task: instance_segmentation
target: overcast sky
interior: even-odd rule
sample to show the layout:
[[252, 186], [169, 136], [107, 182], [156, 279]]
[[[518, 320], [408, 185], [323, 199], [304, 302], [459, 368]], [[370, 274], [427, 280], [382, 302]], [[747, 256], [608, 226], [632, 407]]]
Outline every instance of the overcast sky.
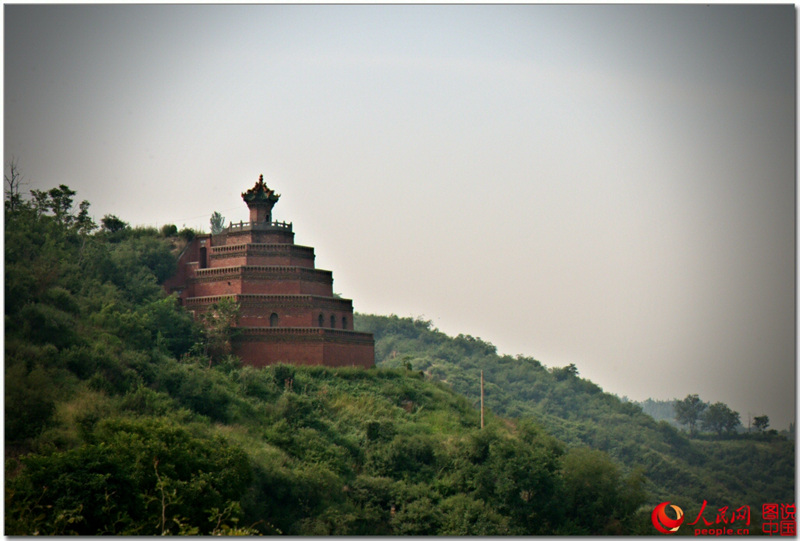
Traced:
[[213, 210], [236, 222], [248, 217], [239, 195], [262, 175], [281, 196], [273, 218], [294, 222], [296, 243], [316, 247], [317, 266], [333, 271], [335, 291], [351, 299], [357, 312], [424, 317], [449, 334], [467, 333], [494, 343], [502, 353], [531, 355], [549, 367], [576, 364], [581, 374], [611, 392], [637, 400], [682, 398], [696, 392], [706, 401], [727, 403], [743, 416], [767, 414], [776, 428], [787, 428], [795, 413], [795, 217], [795, 20], [795, 6], [334, 5], [232, 6], [5, 6], [5, 164], [14, 156], [33, 189], [47, 189], [64, 182], [90, 203], [96, 220], [109, 212], [134, 225], [174, 224], [206, 229]]

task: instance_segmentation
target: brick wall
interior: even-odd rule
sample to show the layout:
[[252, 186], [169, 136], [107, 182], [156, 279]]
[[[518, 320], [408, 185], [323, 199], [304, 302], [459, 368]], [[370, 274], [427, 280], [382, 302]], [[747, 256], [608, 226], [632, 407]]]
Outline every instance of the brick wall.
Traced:
[[265, 266], [269, 265], [292, 266], [307, 268], [314, 268], [315, 257], [313, 248], [288, 244], [235, 244], [233, 245], [215, 246], [211, 248], [209, 267], [219, 267], [249, 265], [258, 265]]
[[295, 341], [275, 339], [271, 337], [245, 337], [235, 342], [234, 351], [242, 360], [245, 364], [259, 367], [280, 363], [301, 365], [350, 366], [357, 366], [366, 368], [374, 366], [374, 349], [370, 336], [363, 333], [351, 333], [361, 340], [346, 341], [338, 342], [336, 338], [307, 340], [302, 337]]
[[244, 364], [256, 367], [261, 367], [278, 363], [300, 365], [323, 365], [323, 343], [295, 343], [289, 342], [269, 344], [262, 342], [243, 341], [235, 344], [234, 353], [241, 358]]
[[298, 280], [264, 280], [233, 278], [219, 281], [209, 281], [192, 284], [191, 296], [210, 296], [240, 294], [300, 294], [326, 296], [332, 296], [332, 285], [318, 282], [306, 282]]
[[245, 230], [243, 231], [229, 232], [220, 238], [225, 245], [258, 243], [273, 244], [293, 244], [294, 240], [294, 233], [288, 230], [260, 231]]
[[[172, 277], [166, 280], [163, 285], [168, 294], [176, 290], [182, 290], [187, 288], [189, 280], [193, 276], [200, 258], [200, 253], [201, 241], [208, 241], [211, 235], [199, 235], [188, 243], [180, 255], [178, 261], [176, 274]], [[190, 295], [179, 295], [184, 298]]]
[[[352, 366], [370, 367], [374, 365], [374, 342], [371, 334], [353, 332], [352, 300], [333, 298], [332, 272], [314, 268], [315, 257], [313, 248], [295, 245], [291, 224], [275, 223], [271, 224], [234, 224], [219, 235], [199, 235], [187, 245], [180, 257], [176, 274], [164, 283], [167, 292], [179, 291], [185, 307], [199, 316], [223, 296], [235, 296], [240, 305], [239, 333], [234, 343], [234, 351], [246, 364], [258, 367], [278, 363], [303, 365]], [[271, 317], [274, 312], [278, 317], [276, 327]]]

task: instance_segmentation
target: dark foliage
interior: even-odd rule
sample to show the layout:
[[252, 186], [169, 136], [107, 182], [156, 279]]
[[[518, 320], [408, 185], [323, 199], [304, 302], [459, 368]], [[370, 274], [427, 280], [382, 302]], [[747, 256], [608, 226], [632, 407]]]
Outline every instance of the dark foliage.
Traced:
[[[175, 270], [177, 253], [194, 232], [112, 226], [97, 230], [88, 215], [88, 202], [72, 208], [74, 192], [64, 185], [29, 199], [6, 197], [6, 432], [5, 532], [10, 535], [288, 534], [293, 535], [468, 535], [652, 533], [645, 502], [661, 496], [643, 492], [651, 485], [629, 464], [641, 462], [648, 476], [662, 487], [689, 486], [717, 464], [724, 497], [755, 492], [780, 497], [769, 481], [737, 493], [726, 482], [740, 473], [736, 466], [747, 459], [777, 472], [793, 472], [793, 448], [787, 440], [765, 433], [754, 448], [690, 440], [666, 424], [659, 424], [579, 377], [576, 366], [550, 371], [533, 359], [498, 356], [495, 347], [469, 335], [447, 338], [425, 321], [361, 316], [358, 324], [375, 333], [382, 368], [368, 370], [281, 366], [258, 369], [242, 367], [224, 348], [230, 328], [203, 329], [158, 285]], [[482, 431], [475, 405], [476, 376], [485, 370], [490, 409], [519, 419], [511, 422], [489, 413]]]
[[[640, 485], [633, 493], [646, 492], [650, 508], [663, 501], [674, 500], [698, 510], [706, 499], [709, 506], [750, 505], [755, 509], [765, 501], [794, 501], [794, 443], [776, 434], [770, 435], [770, 445], [761, 444], [757, 435], [734, 434], [739, 422], [738, 415], [723, 404], [715, 404], [713, 417], [703, 416], [705, 404], [691, 396], [686, 399], [695, 406], [683, 420], [695, 429], [703, 422], [714, 434], [714, 449], [711, 453], [709, 437], [691, 439], [665, 421], [657, 422], [637, 405], [603, 392], [597, 385], [580, 377], [577, 366], [546, 368], [538, 360], [521, 356], [498, 355], [493, 345], [469, 336], [448, 337], [433, 327], [430, 321], [392, 316], [357, 315], [355, 322], [359, 330], [374, 333], [376, 340], [376, 362], [379, 367], [420, 369], [431, 379], [443, 382], [475, 404], [479, 402], [480, 372], [484, 372], [486, 405], [493, 413], [509, 417], [536, 419], [552, 434], [571, 448], [589, 447], [607, 453], [613, 463]], [[606, 534], [617, 531], [633, 532], [620, 520], [616, 527], [608, 526]], [[596, 527], [580, 521], [572, 525], [585, 533]]]

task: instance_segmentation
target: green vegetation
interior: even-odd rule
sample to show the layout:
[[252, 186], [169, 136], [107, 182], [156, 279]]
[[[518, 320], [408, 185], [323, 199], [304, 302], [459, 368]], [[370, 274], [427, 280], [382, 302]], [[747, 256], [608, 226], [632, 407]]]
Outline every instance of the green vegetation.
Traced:
[[741, 424], [739, 413], [731, 410], [728, 406], [720, 402], [718, 402], [709, 406], [705, 411], [702, 418], [702, 425], [704, 429], [710, 430], [715, 432], [720, 436], [724, 433], [734, 433]]
[[158, 285], [172, 273], [186, 237], [170, 228], [135, 228], [108, 214], [99, 229], [87, 215], [88, 202], [73, 208], [74, 192], [63, 186], [6, 206], [6, 504], [6, 533], [13, 535], [174, 534], [432, 534], [465, 535], [618, 533], [644, 531], [648, 517], [638, 511], [645, 498], [642, 475], [625, 473], [602, 451], [567, 448], [530, 419], [511, 422], [489, 415], [482, 431], [477, 409], [447, 386], [405, 369], [339, 369], [281, 366], [259, 369], [241, 367], [230, 353], [231, 324], [236, 318], [236, 304], [221, 303], [197, 323]]
[[680, 424], [688, 427], [691, 435], [694, 435], [697, 431], [697, 425], [704, 417], [708, 404], [702, 401], [696, 393], [692, 395], [688, 395], [685, 399], [675, 402], [675, 411], [676, 419]]
[[637, 405], [603, 392], [597, 385], [579, 377], [576, 365], [548, 369], [535, 359], [519, 356], [498, 355], [493, 345], [468, 335], [449, 337], [433, 328], [430, 321], [392, 316], [358, 315], [355, 323], [360, 330], [374, 333], [376, 340], [376, 360], [379, 366], [390, 368], [407, 367], [416, 371], [423, 371], [433, 379], [445, 382], [475, 405], [479, 400], [481, 370], [485, 377], [485, 403], [495, 414], [515, 418], [535, 419], [551, 434], [572, 448], [587, 447], [605, 452], [629, 474], [644, 473], [650, 508], [667, 499], [677, 503], [689, 514], [693, 508], [697, 513], [706, 499], [709, 508], [748, 505], [759, 510], [762, 503], [775, 501], [794, 502], [794, 443], [774, 432], [758, 434], [732, 434], [739, 416], [723, 405], [714, 405], [722, 412], [723, 424], [717, 424], [698, 413], [694, 423], [705, 421], [714, 434], [691, 438], [665, 421], [657, 422]]
[[210, 223], [211, 233], [215, 235], [221, 233], [225, 228], [225, 219], [219, 212], [215, 211], [211, 214]]
[[[498, 356], [493, 346], [471, 336], [447, 337], [422, 320], [358, 315], [357, 326], [375, 334], [379, 368], [369, 370], [279, 366], [262, 369], [241, 366], [230, 353], [231, 325], [237, 314], [235, 304], [221, 303], [197, 323], [159, 285], [175, 271], [177, 255], [195, 233], [191, 230], [136, 228], [109, 214], [100, 228], [89, 218], [87, 202], [74, 206], [74, 192], [61, 186], [25, 201], [13, 190], [6, 196], [5, 355], [5, 523], [7, 535], [117, 535], [204, 534], [372, 535], [653, 534], [649, 515], [654, 504], [669, 498], [688, 507], [707, 498], [710, 505], [759, 505], [766, 501], [793, 501], [794, 453], [792, 442], [769, 432], [750, 438], [727, 436], [725, 440], [691, 439], [580, 378], [576, 366], [549, 370], [531, 358]], [[485, 371], [488, 414], [482, 431], [476, 407], [479, 371]]]
[[[646, 400], [641, 402], [631, 402], [633, 403], [641, 408], [643, 412], [653, 417], [656, 421], [660, 421], [664, 420], [677, 427], [681, 425], [676, 421], [675, 406], [676, 400], [653, 400], [651, 397]], [[622, 400], [627, 400], [624, 396]]]
[[758, 416], [754, 417], [753, 422], [754, 426], [758, 431], [762, 432], [768, 428], [769, 424], [769, 420], [768, 416], [764, 415], [765, 416]]

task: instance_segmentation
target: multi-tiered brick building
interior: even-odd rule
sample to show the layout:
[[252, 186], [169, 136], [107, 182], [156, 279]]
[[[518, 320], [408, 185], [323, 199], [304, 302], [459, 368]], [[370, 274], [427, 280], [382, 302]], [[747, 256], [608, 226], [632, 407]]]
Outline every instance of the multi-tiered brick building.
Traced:
[[369, 367], [374, 365], [374, 342], [371, 334], [353, 331], [353, 301], [333, 296], [332, 272], [315, 268], [314, 248], [295, 245], [291, 222], [272, 222], [272, 209], [280, 196], [266, 186], [262, 175], [254, 187], [241, 194], [250, 211], [250, 221], [230, 225], [220, 233], [199, 235], [189, 243], [179, 259], [177, 274], [164, 284], [168, 292], [177, 292], [183, 305], [190, 310], [201, 313], [224, 297], [233, 298], [240, 306], [239, 328], [233, 343], [234, 351], [246, 365], [261, 366], [277, 363], [312, 365]]

